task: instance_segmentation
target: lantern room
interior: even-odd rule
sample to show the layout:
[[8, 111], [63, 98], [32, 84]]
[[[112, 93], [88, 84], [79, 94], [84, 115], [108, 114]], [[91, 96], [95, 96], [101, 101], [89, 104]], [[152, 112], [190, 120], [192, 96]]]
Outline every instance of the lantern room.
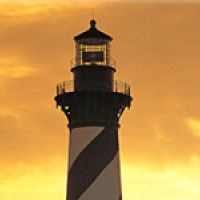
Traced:
[[75, 65], [78, 66], [88, 66], [92, 65], [103, 66], [110, 66], [111, 62], [110, 51], [110, 43], [112, 39], [110, 36], [100, 31], [96, 28], [96, 21], [91, 19], [90, 24], [90, 28], [89, 30], [78, 35], [74, 37], [75, 42], [76, 44], [75, 61]]

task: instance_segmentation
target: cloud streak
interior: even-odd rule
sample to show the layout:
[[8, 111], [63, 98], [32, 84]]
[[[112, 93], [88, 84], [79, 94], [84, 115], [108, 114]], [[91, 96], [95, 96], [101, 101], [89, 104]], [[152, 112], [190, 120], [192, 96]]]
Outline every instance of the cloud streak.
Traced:
[[[199, 91], [200, 79], [199, 70], [200, 36], [200, 22], [196, 19], [200, 18], [200, 6], [193, 4], [119, 4], [103, 4], [96, 6], [97, 26], [114, 36], [111, 55], [117, 60], [117, 70], [116, 79], [123, 79], [131, 84], [134, 101], [130, 112], [126, 112], [121, 120], [120, 138], [121, 152], [126, 199], [130, 199], [134, 196], [139, 199], [149, 199], [150, 195], [155, 199], [156, 189], [154, 194], [149, 194], [152, 187], [149, 182], [155, 181], [162, 186], [160, 195], [168, 195], [167, 190], [162, 188], [170, 188], [169, 199], [175, 198], [176, 190], [178, 195], [176, 199], [183, 200], [181, 192], [189, 199], [195, 199], [198, 193], [196, 189], [197, 179], [192, 175], [188, 177], [183, 171], [188, 171], [191, 175], [191, 169], [195, 166], [196, 173], [199, 173], [198, 169], [200, 153], [199, 123], [200, 115], [199, 103], [200, 99]], [[0, 36], [0, 87], [1, 91], [0, 96], [1, 107], [0, 122], [0, 150], [1, 176], [5, 176], [8, 170], [15, 169], [19, 164], [21, 169], [15, 171], [21, 175], [16, 178], [12, 173], [8, 176], [13, 180], [7, 183], [7, 189], [2, 194], [10, 200], [9, 192], [9, 185], [16, 183], [19, 178], [23, 186], [20, 198], [25, 194], [30, 196], [31, 181], [36, 179], [22, 170], [33, 170], [35, 166], [45, 168], [52, 164], [52, 160], [59, 158], [65, 162], [67, 149], [66, 126], [67, 122], [63, 115], [55, 108], [54, 99], [56, 84], [63, 80], [72, 79], [70, 72], [70, 61], [74, 56], [74, 49], [73, 36], [89, 27], [91, 8], [87, 6], [77, 7], [58, 5], [30, 5], [0, 6], [0, 23], [1, 27]], [[193, 188], [192, 193], [185, 191], [185, 187]], [[39, 170], [41, 175], [43, 181], [46, 176], [44, 172]], [[147, 197], [143, 198], [144, 190], [149, 192]], [[138, 196], [130, 189], [133, 185]], [[134, 177], [138, 174], [144, 174], [144, 177]], [[38, 195], [40, 188], [34, 188]], [[27, 181], [29, 189], [25, 192]], [[185, 185], [180, 184], [182, 177]], [[51, 184], [50, 189], [58, 186]], [[52, 176], [56, 176], [56, 172], [52, 172]], [[45, 198], [41, 195], [38, 200]], [[161, 180], [162, 176], [166, 181]]]

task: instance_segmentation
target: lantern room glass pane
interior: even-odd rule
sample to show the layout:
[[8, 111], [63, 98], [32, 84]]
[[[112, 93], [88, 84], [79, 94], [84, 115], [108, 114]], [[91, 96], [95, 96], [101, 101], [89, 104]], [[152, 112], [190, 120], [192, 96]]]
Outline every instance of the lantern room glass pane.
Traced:
[[76, 50], [75, 63], [77, 66], [84, 65], [101, 65], [101, 66], [110, 64], [110, 46], [108, 41], [104, 42], [106, 41], [99, 40], [92, 38], [93, 39], [88, 39], [81, 42], [76, 43]]

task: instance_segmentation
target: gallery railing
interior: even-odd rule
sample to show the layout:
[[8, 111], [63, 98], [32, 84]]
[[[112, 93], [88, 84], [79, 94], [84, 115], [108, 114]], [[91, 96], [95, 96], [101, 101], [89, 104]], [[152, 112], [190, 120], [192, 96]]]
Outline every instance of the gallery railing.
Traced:
[[119, 93], [125, 95], [130, 96], [130, 85], [124, 82], [115, 80], [116, 81], [110, 81], [108, 82], [97, 80], [77, 81], [69, 80], [71, 81], [65, 81], [57, 85], [57, 95], [60, 95], [65, 93], [76, 92], [83, 92], [87, 91], [92, 92], [110, 92]]

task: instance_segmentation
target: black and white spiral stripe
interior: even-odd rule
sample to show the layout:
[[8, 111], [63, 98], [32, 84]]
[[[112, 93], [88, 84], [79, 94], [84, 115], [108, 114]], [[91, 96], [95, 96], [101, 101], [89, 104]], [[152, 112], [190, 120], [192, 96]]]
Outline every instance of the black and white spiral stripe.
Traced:
[[121, 193], [120, 173], [119, 166], [118, 139], [118, 132], [117, 128], [113, 127], [81, 127], [72, 129], [71, 133], [70, 142], [70, 153], [68, 181], [68, 185], [67, 200], [122, 200]]

